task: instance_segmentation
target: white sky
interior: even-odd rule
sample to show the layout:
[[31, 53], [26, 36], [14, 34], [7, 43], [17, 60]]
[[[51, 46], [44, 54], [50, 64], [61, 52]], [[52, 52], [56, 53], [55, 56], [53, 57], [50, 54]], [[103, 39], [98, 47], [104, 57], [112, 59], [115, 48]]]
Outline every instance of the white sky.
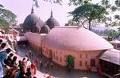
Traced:
[[[34, 0], [0, 0], [0, 3], [3, 4], [6, 8], [10, 10], [17, 15], [17, 17], [18, 23], [22, 23], [24, 21], [25, 17], [31, 13], [32, 3], [33, 5], [32, 1]], [[62, 5], [53, 4], [52, 7], [53, 5], [53, 12], [54, 16], [58, 21], [61, 25], [64, 25], [65, 22], [67, 22], [68, 17], [67, 19], [68, 13], [66, 12], [69, 12], [71, 8], [67, 5], [67, 1], [65, 1], [64, 5], [60, 6]], [[43, 21], [46, 21], [50, 16], [51, 8], [51, 4], [49, 2], [45, 2], [41, 0], [38, 0], [39, 2], [40, 7], [38, 8], [34, 8], [35, 12], [36, 15], [40, 17]]]
[[[17, 17], [18, 23], [22, 23], [24, 21], [25, 17], [31, 13], [32, 3], [33, 0], [0, 0], [0, 4], [3, 4], [6, 8], [10, 10], [17, 15]], [[67, 22], [69, 18], [68, 16], [69, 16], [68, 12], [72, 11], [74, 9], [72, 5], [72, 7], [69, 7], [67, 4], [68, 0], [63, 0], [64, 4], [62, 5], [53, 4], [52, 7], [54, 16], [58, 21], [61, 25], [63, 25]], [[36, 15], [40, 17], [43, 21], [46, 21], [50, 16], [51, 8], [51, 4], [49, 2], [45, 2], [41, 0], [37, 0], [39, 1], [39, 6], [41, 7], [37, 8], [34, 8], [35, 12]], [[100, 2], [100, 0], [92, 0], [95, 2]], [[111, 1], [113, 0], [109, 0]]]

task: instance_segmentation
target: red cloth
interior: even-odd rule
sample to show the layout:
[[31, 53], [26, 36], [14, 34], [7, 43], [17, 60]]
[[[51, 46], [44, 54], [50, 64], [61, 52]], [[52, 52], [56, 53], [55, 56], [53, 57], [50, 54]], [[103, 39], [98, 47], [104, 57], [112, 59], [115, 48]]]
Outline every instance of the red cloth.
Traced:
[[31, 70], [33, 74], [36, 74], [37, 69], [35, 64], [32, 63], [31, 66]]

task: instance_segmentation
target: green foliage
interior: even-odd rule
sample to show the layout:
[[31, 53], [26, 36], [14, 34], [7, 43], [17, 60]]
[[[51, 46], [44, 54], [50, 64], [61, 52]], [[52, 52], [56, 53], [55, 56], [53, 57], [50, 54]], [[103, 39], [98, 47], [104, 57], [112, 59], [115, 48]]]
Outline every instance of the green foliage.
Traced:
[[70, 12], [70, 14], [72, 14], [74, 18], [72, 18], [76, 21], [80, 21], [78, 20], [83, 17], [83, 18], [92, 19], [99, 19], [104, 17], [104, 13], [105, 15], [107, 13], [104, 7], [100, 6], [101, 5], [91, 4], [87, 4], [83, 5], [75, 9], [74, 11]]
[[[114, 16], [109, 16], [111, 18], [111, 17], [115, 17], [115, 18], [117, 21], [110, 19], [111, 20], [105, 19], [105, 18], [109, 17], [104, 15], [104, 12], [107, 11], [108, 13], [108, 15], [112, 13], [120, 10], [120, 0], [113, 0], [114, 4], [113, 2], [112, 4], [110, 0], [101, 0], [101, 2], [97, 2], [98, 5], [101, 5], [100, 8], [101, 6], [105, 8], [105, 10], [103, 13], [103, 11], [99, 11], [102, 9], [94, 10], [96, 8], [90, 8], [91, 3], [93, 3], [93, 5], [97, 5], [91, 0], [69, 0], [69, 5], [71, 5], [80, 6], [77, 8], [72, 12], [69, 14], [73, 15], [73, 21], [78, 22], [79, 22], [81, 18], [83, 21], [83, 17], [84, 18], [88, 19], [89, 25], [89, 30], [90, 28], [92, 19], [93, 20], [98, 19], [98, 23], [99, 22], [104, 19], [101, 19], [103, 16], [105, 21], [102, 21], [107, 24], [107, 21], [110, 21], [112, 23], [108, 25], [111, 25], [116, 24], [114, 25], [118, 24], [117, 20], [118, 22], [120, 19], [119, 20], [118, 15], [116, 19], [116, 15]], [[90, 17], [95, 16], [92, 18]], [[90, 5], [88, 5], [89, 3]], [[98, 11], [99, 13], [97, 13]], [[100, 15], [98, 14], [100, 13]]]
[[104, 7], [100, 6], [101, 5], [86, 3], [88, 4], [85, 4], [81, 6], [80, 6], [73, 11], [69, 13], [73, 16], [73, 21], [79, 22], [81, 19], [86, 18], [89, 22], [89, 26], [92, 26], [90, 24], [92, 20], [99, 19], [103, 18], [105, 15], [106, 13], [107, 15], [106, 9]]
[[102, 0], [101, 3], [102, 1], [102, 5], [108, 5], [109, 3], [109, 1], [107, 0]]
[[70, 1], [69, 4], [70, 5], [77, 5], [75, 6], [79, 5], [83, 5], [84, 3], [88, 3], [93, 0], [68, 0]]
[[118, 31], [117, 31], [110, 29], [112, 30], [107, 31], [108, 38], [109, 37], [111, 37], [113, 39], [117, 38], [120, 34], [120, 32]]
[[10, 24], [4, 20], [5, 19], [0, 18], [0, 28], [3, 28], [8, 26]]
[[15, 17], [16, 19], [16, 15], [9, 10], [5, 9], [3, 5], [1, 3], [0, 6], [0, 26], [4, 27], [8, 26], [6, 27], [10, 26], [8, 25], [13, 23], [16, 22]]
[[108, 8], [110, 8], [111, 4], [110, 6], [110, 1], [108, 0], [101, 0], [101, 5], [107, 9]]
[[78, 26], [79, 24], [79, 23], [74, 21], [71, 19], [69, 20], [68, 21], [68, 25], [73, 26]]
[[52, 3], [56, 3], [61, 5], [63, 0], [44, 0], [44, 1]]

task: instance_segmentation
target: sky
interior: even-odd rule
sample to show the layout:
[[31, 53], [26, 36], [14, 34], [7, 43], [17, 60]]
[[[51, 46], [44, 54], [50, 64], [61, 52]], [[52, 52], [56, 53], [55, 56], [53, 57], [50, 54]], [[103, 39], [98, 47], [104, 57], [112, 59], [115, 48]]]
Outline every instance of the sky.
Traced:
[[[40, 7], [38, 8], [34, 7], [34, 11], [35, 11], [34, 13], [44, 21], [45, 21], [50, 17], [51, 9], [51, 7], [53, 11], [53, 15], [56, 20], [61, 24], [59, 25], [63, 25], [67, 22], [69, 14], [67, 13], [71, 10], [73, 9], [71, 8], [67, 5], [67, 1], [68, 0], [64, 1], [64, 5], [52, 4], [52, 6], [49, 2], [45, 2], [41, 0], [37, 0], [39, 1], [39, 5]], [[18, 23], [23, 23], [25, 18], [27, 18], [25, 17], [31, 13], [32, 3], [33, 5], [33, 0], [0, 0], [0, 4], [4, 5], [4, 7], [10, 10], [17, 15], [17, 19]]]
[[[51, 7], [53, 11], [53, 15], [56, 20], [61, 24], [59, 25], [64, 25], [70, 18], [68, 12], [72, 11], [72, 9], [73, 11], [75, 7], [71, 6], [72, 7], [68, 6], [68, 0], [63, 0], [63, 5], [53, 4], [52, 5], [48, 2], [44, 2], [43, 0], [38, 0], [38, 3], [40, 7], [38, 8], [34, 8], [35, 12], [35, 14], [39, 17], [44, 21], [45, 21], [50, 17], [51, 9]], [[18, 24], [21, 23], [23, 23], [25, 18], [31, 13], [31, 9], [33, 4], [33, 0], [0, 0], [0, 4], [3, 4], [5, 8], [6, 8], [10, 10], [17, 15], [17, 18]], [[100, 0], [92, 0], [95, 2], [100, 2]], [[113, 0], [109, 0], [111, 1]]]

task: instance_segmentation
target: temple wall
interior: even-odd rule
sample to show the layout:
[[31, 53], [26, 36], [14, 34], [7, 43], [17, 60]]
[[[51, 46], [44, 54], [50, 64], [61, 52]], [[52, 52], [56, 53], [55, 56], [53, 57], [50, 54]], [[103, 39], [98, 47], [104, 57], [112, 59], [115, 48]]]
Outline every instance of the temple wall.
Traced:
[[91, 66], [91, 59], [95, 60], [95, 64], [94, 68], [98, 68], [95, 66], [98, 65], [98, 60], [97, 62], [98, 58], [96, 58], [102, 51], [103, 50], [99, 51], [80, 51], [80, 52], [68, 50], [64, 50], [48, 47], [50, 46], [43, 44], [46, 42], [44, 41], [43, 43], [44, 37], [43, 39], [39, 38], [35, 38], [38, 40], [32, 39], [34, 38], [30, 38], [28, 39], [30, 44], [31, 44], [31, 46], [36, 52], [41, 53], [40, 50], [41, 47], [42, 49], [42, 54], [48, 58], [52, 59], [52, 61], [60, 65], [61, 66], [66, 66], [67, 62], [66, 63], [66, 59], [68, 55], [72, 55], [74, 58], [74, 69], [87, 70], [89, 70], [93, 68], [93, 66]]
[[[49, 58], [52, 57], [52, 61], [53, 61], [58, 64], [62, 66], [66, 66], [66, 59], [68, 55], [72, 55], [74, 58], [74, 69], [87, 70], [91, 70], [89, 69], [96, 68], [97, 68], [98, 63], [98, 59], [97, 56], [103, 51], [83, 51], [79, 52], [71, 51], [66, 51], [54, 49], [48, 48], [44, 48], [43, 50], [43, 54], [47, 57]], [[93, 67], [91, 65], [91, 59], [94, 59], [95, 61], [95, 66]], [[49, 53], [52, 52], [52, 54]]]

